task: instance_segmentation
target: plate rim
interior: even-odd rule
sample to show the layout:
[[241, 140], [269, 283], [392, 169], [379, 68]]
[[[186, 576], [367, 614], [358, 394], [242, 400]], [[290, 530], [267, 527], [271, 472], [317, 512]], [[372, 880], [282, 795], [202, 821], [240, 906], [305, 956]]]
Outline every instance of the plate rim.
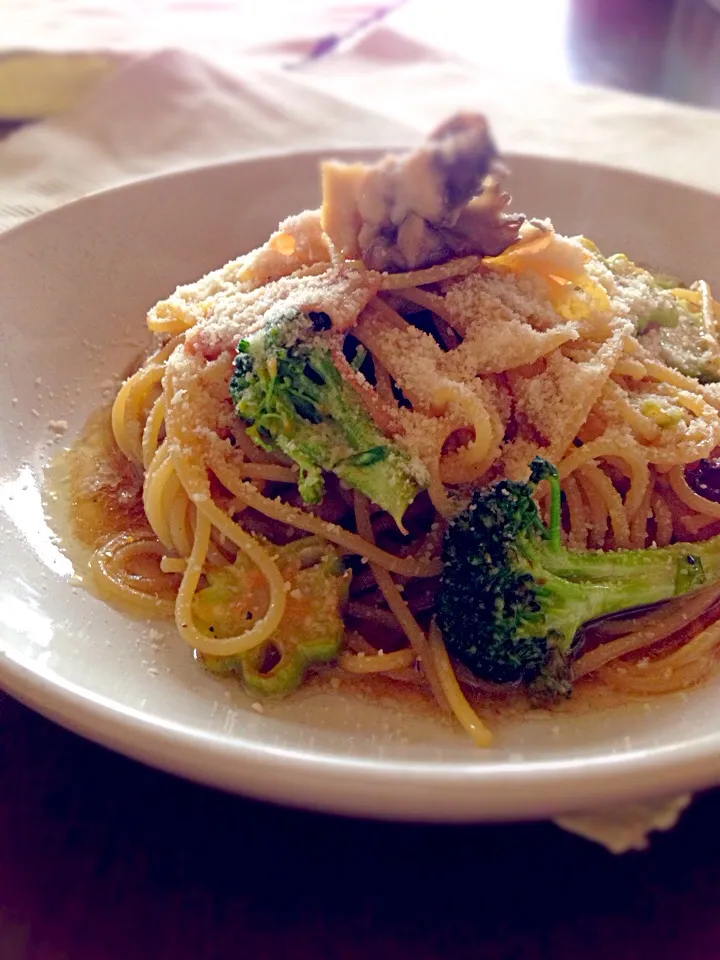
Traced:
[[[89, 204], [102, 198], [129, 190], [150, 187], [155, 183], [209, 173], [214, 170], [221, 171], [269, 160], [285, 160], [293, 157], [326, 159], [333, 155], [350, 159], [358, 156], [381, 155], [409, 149], [413, 143], [399, 143], [392, 147], [375, 147], [359, 140], [357, 144], [344, 143], [298, 149], [287, 148], [267, 149], [260, 148], [238, 157], [221, 160], [214, 163], [199, 163], [161, 173], [154, 173], [138, 177], [134, 180], [95, 190], [32, 216], [0, 233], [0, 246], [19, 232], [34, 228], [37, 224], [64, 214], [67, 209]], [[673, 178], [645, 172], [616, 164], [555, 155], [549, 152], [503, 151], [502, 160], [507, 161], [511, 178], [513, 161], [548, 163], [617, 175], [646, 183], [650, 182], [658, 188], [667, 187], [694, 194], [699, 198], [706, 197], [716, 202], [720, 197], [720, 189], [715, 191]]]
[[[0, 688], [49, 719], [86, 738], [139, 761], [192, 780], [264, 800], [328, 812], [400, 820], [451, 822], [534, 819], [592, 808], [600, 795], [602, 805], [699, 789], [720, 781], [720, 730], [681, 744], [565, 761], [518, 761], [490, 767], [480, 763], [363, 760], [309, 751], [279, 749], [237, 736], [231, 738], [205, 732], [133, 709], [64, 678], [40, 664], [9, 653], [0, 639]], [[265, 161], [378, 155], [388, 151], [364, 144], [256, 151], [242, 157], [156, 174], [87, 194], [12, 227], [0, 236], [0, 250], [20, 235], [66, 215], [67, 209], [96, 204], [99, 199], [173, 180], [212, 175], [212, 171], [246, 167]], [[549, 155], [519, 152], [504, 154], [508, 161], [539, 162], [617, 176], [697, 195], [718, 204], [720, 193], [623, 167]]]
[[479, 822], [533, 820], [611, 807], [623, 803], [682, 794], [714, 785], [720, 778], [720, 733], [709, 734], [684, 747], [677, 745], [577, 760], [536, 762], [525, 760], [487, 767], [480, 763], [425, 763], [353, 759], [259, 745], [241, 737], [219, 737], [127, 707], [40, 667], [32, 667], [0, 650], [0, 687], [24, 705], [82, 737], [139, 762], [189, 780], [256, 799], [319, 812], [411, 822]]

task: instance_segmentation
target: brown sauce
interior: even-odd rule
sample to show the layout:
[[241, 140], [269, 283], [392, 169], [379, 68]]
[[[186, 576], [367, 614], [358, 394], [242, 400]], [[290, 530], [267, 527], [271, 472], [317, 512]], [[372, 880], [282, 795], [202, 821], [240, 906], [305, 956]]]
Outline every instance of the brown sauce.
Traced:
[[126, 459], [117, 446], [111, 428], [110, 407], [103, 407], [92, 414], [73, 445], [56, 456], [45, 470], [44, 498], [51, 525], [60, 539], [60, 546], [75, 564], [81, 578], [91, 552], [118, 533], [148, 528], [142, 504], [142, 471]]
[[[551, 709], [540, 709], [533, 706], [525, 695], [518, 691], [510, 690], [505, 694], [493, 694], [465, 689], [466, 698], [491, 727], [503, 726], [529, 714], [539, 720], [565, 716], [579, 716], [628, 706], [633, 703], [640, 709], [649, 698], [616, 691], [590, 676], [575, 683], [571, 697], [553, 705]], [[398, 704], [414, 713], [429, 717], [441, 717], [443, 713], [427, 687], [398, 681], [381, 674], [357, 676], [334, 671], [329, 674], [320, 673], [311, 678], [309, 686], [323, 692], [339, 691], [362, 700], [379, 701]]]

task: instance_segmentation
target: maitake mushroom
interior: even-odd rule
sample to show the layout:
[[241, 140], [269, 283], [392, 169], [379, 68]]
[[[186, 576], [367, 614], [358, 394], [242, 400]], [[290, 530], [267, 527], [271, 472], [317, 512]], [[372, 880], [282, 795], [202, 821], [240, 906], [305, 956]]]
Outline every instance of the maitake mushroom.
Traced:
[[367, 267], [379, 271], [397, 272], [423, 268], [454, 257], [472, 254], [496, 256], [517, 240], [524, 216], [504, 213], [511, 196], [501, 189], [502, 167], [485, 118], [478, 114], [460, 114], [443, 123], [421, 147], [403, 156], [389, 155], [373, 165], [326, 162], [322, 168], [323, 192], [322, 225], [335, 250], [347, 259], [362, 259]]

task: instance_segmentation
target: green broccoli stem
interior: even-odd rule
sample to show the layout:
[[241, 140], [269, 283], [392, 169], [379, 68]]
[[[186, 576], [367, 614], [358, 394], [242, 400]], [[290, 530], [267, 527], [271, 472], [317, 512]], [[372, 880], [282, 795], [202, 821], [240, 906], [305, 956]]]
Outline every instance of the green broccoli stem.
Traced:
[[[672, 562], [633, 575], [628, 571], [627, 580], [614, 575], [605, 582], [597, 582], [570, 579], [564, 574], [554, 575], [549, 572], [548, 554], [544, 552], [542, 560], [545, 568], [537, 577], [536, 595], [541, 598], [546, 619], [553, 624], [554, 643], [563, 654], [571, 649], [575, 636], [583, 625], [606, 616], [635, 608], [648, 606], [668, 600], [686, 591], [677, 589], [676, 574], [678, 559], [681, 563], [684, 558], [673, 559], [669, 558]], [[574, 554], [569, 554], [569, 561], [574, 560]], [[572, 572], [575, 576], [579, 571], [576, 567]]]
[[402, 516], [418, 490], [418, 484], [410, 472], [408, 458], [395, 445], [390, 443], [373, 422], [352, 390], [345, 382], [334, 365], [328, 351], [316, 347], [311, 350], [309, 360], [311, 366], [324, 381], [324, 386], [317, 387], [316, 398], [319, 410], [352, 452], [339, 459], [326, 455], [322, 460], [333, 473], [390, 513], [402, 531]]
[[546, 462], [538, 460], [531, 465], [531, 485], [547, 479], [550, 489], [550, 511], [544, 540], [534, 541], [526, 540], [519, 551], [537, 585], [537, 595], [542, 598], [545, 612], [555, 624], [556, 644], [563, 653], [569, 651], [575, 634], [582, 624], [624, 610], [652, 605], [692, 591], [706, 582], [720, 578], [720, 538], [694, 544], [680, 543], [661, 548], [611, 551], [573, 551], [561, 546], [561, 490], [557, 470]]
[[[621, 596], [627, 582], [629, 589], [635, 592], [635, 606], [647, 605], [688, 591], [720, 576], [720, 538], [692, 544], [678, 543], [662, 548], [608, 551], [573, 551], [561, 546], [561, 486], [556, 468], [537, 457], [531, 465], [531, 487], [546, 479], [550, 488], [550, 511], [544, 541], [538, 541], [534, 547], [527, 541], [522, 551], [526, 558], [537, 567], [565, 580], [582, 582], [587, 586], [594, 582], [611, 583]], [[659, 591], [663, 596], [654, 596]]]
[[667, 593], [668, 597], [686, 592], [696, 586], [720, 578], [720, 538], [714, 538], [705, 542], [689, 543], [678, 543], [662, 548], [608, 551], [577, 551], [565, 549], [542, 551], [542, 566], [546, 571], [564, 579], [588, 584], [596, 582], [611, 582], [619, 587], [625, 583], [637, 593], [636, 606], [658, 601], [640, 599], [658, 590]]
[[315, 399], [322, 414], [334, 421], [349, 445], [356, 452], [364, 451], [386, 441], [365, 410], [352, 389], [348, 386], [333, 363], [329, 351], [315, 346], [310, 352], [309, 359], [310, 365], [323, 380], [325, 384], [316, 386]]
[[548, 529], [548, 538], [549, 544], [552, 550], [557, 551], [561, 549], [561, 489], [558, 474], [547, 472], [546, 478], [550, 486], [550, 505]]
[[249, 341], [240, 342], [229, 389], [237, 413], [247, 424], [248, 437], [267, 450], [279, 449], [299, 466], [298, 490], [306, 503], [319, 503], [324, 494], [323, 470], [330, 472], [364, 494], [393, 517], [403, 533], [402, 517], [421, 487], [409, 457], [377, 428], [350, 384], [345, 381], [333, 363], [329, 350], [321, 346], [312, 346], [295, 339], [303, 330], [298, 311], [283, 311], [268, 321], [266, 328]]

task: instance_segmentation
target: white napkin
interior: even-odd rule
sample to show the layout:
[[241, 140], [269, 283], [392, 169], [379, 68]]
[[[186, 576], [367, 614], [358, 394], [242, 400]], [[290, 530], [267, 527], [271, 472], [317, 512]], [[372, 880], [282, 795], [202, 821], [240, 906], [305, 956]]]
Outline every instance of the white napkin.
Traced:
[[383, 0], [302, 0], [273, 0], [271, 13], [265, 4], [218, 0], [208, 3], [167, 0], [142, 4], [125, 0], [5, 0], [0, 0], [0, 118], [28, 120], [66, 112], [125, 59], [163, 50], [193, 51], [211, 58], [214, 64], [244, 62], [259, 66], [279, 68], [300, 63], [361, 29], [384, 12]]
[[[0, 230], [86, 193], [159, 172], [265, 151], [302, 147], [370, 144], [383, 147], [412, 142], [450, 111], [467, 106], [487, 110], [505, 149], [600, 160], [672, 177], [706, 187], [720, 187], [720, 172], [712, 159], [720, 155], [720, 115], [587, 88], [528, 86], [467, 65], [445, 60], [441, 54], [384, 26], [302, 75], [272, 72], [226, 72], [188, 53], [162, 53], [133, 60], [100, 85], [78, 108], [56, 119], [21, 130], [0, 143]], [[672, 827], [690, 798], [684, 797], [557, 819], [560, 826], [603, 844], [614, 853], [643, 847], [651, 830]]]
[[79, 196], [150, 175], [260, 152], [328, 145], [356, 145], [372, 143], [390, 147], [419, 136], [410, 129], [321, 92], [301, 87], [291, 74], [268, 69], [229, 73], [189, 53], [166, 52], [134, 58], [98, 86], [77, 108], [56, 118], [22, 129], [0, 142], [0, 230]]
[[617, 854], [646, 849], [649, 845], [651, 832], [666, 831], [674, 827], [692, 799], [691, 795], [686, 794], [677, 797], [627, 804], [610, 808], [559, 817], [553, 821], [561, 828], [604, 846], [612, 853]]

